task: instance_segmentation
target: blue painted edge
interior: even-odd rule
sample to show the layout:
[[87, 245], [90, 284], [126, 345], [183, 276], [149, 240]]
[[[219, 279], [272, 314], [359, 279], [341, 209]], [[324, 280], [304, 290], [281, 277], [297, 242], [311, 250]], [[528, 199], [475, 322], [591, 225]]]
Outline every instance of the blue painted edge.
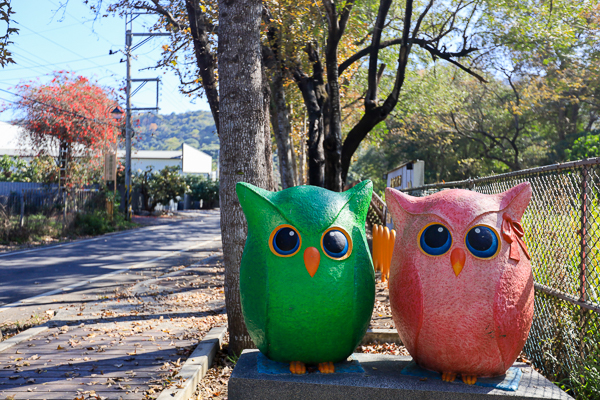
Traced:
[[[277, 375], [287, 374], [292, 375], [290, 371], [290, 363], [277, 362], [269, 359], [260, 352], [257, 355], [257, 369], [259, 373]], [[357, 359], [352, 354], [350, 360], [337, 363], [334, 364], [335, 369], [335, 373], [364, 373], [365, 371]], [[318, 370], [313, 373], [321, 374]]]
[[[505, 375], [492, 378], [478, 378], [475, 384], [476, 386], [489, 387], [507, 391], [517, 391], [522, 377], [522, 372], [520, 368], [511, 366]], [[418, 366], [413, 359], [401, 372], [404, 375], [413, 376], [421, 378], [428, 378], [441, 380], [441, 374], [433, 371], [427, 370]], [[459, 379], [454, 382], [463, 383]]]

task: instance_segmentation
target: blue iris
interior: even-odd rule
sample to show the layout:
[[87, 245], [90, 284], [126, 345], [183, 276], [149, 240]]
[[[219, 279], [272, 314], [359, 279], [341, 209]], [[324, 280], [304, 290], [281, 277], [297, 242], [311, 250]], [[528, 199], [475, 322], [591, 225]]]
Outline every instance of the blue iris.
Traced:
[[489, 258], [495, 255], [498, 249], [499, 243], [496, 233], [490, 228], [483, 226], [476, 226], [467, 232], [466, 241], [466, 245], [469, 251], [475, 256], [481, 258]]
[[329, 230], [323, 237], [323, 248], [328, 255], [333, 258], [340, 258], [346, 255], [348, 251], [349, 247], [348, 239], [344, 233], [339, 230]]
[[276, 252], [281, 255], [289, 255], [294, 253], [298, 248], [300, 244], [300, 241], [298, 233], [295, 230], [288, 227], [283, 227], [277, 231], [273, 238], [273, 247]]
[[420, 245], [423, 251], [428, 254], [434, 256], [438, 256], [444, 254], [450, 249], [452, 242], [451, 236], [447, 228], [440, 224], [432, 224], [425, 229], [421, 234], [420, 241]]

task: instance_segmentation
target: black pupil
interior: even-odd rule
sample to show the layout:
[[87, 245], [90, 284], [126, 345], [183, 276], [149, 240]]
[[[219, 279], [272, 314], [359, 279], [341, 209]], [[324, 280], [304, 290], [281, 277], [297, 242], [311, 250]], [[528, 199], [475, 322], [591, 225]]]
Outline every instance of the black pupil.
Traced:
[[333, 230], [326, 233], [323, 239], [323, 245], [327, 250], [333, 254], [339, 254], [344, 250], [346, 246], [347, 240], [344, 234], [339, 231]]
[[470, 230], [467, 235], [467, 239], [469, 243], [475, 250], [482, 251], [488, 250], [492, 246], [493, 242], [493, 234], [487, 229], [477, 227]]
[[294, 230], [290, 228], [285, 227], [280, 229], [276, 235], [275, 239], [276, 247], [282, 251], [287, 252], [293, 250], [296, 246], [298, 242], [298, 235]]
[[424, 240], [427, 245], [432, 248], [439, 248], [443, 246], [447, 242], [449, 233], [447, 229], [441, 225], [437, 224], [429, 226], [425, 231], [424, 234]]

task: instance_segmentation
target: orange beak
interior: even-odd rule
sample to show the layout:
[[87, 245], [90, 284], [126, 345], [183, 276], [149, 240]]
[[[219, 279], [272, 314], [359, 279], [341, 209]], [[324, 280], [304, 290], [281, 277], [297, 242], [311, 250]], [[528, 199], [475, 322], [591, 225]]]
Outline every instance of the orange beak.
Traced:
[[317, 271], [319, 266], [320, 260], [320, 253], [318, 249], [314, 247], [310, 247], [305, 250], [304, 255], [304, 260], [305, 266], [307, 270], [311, 277], [313, 277]]
[[452, 267], [456, 276], [458, 276], [461, 272], [463, 268], [465, 263], [466, 257], [464, 250], [463, 250], [459, 248], [455, 248], [451, 253], [451, 261]]

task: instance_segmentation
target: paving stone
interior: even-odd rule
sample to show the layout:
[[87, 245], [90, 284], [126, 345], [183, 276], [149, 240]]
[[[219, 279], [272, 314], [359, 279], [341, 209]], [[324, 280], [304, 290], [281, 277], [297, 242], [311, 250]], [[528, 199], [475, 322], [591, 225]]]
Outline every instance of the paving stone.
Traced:
[[[169, 283], [169, 291], [157, 296], [145, 296], [146, 290], [157, 285], [135, 285], [126, 290], [122, 288], [85, 307], [70, 307], [70, 311], [59, 314], [49, 329], [0, 353], [0, 400], [14, 395], [14, 399], [73, 399], [81, 393], [93, 391], [110, 399], [137, 399], [156, 398], [160, 393], [165, 377], [176, 378], [179, 368], [191, 353], [201, 337], [200, 331], [206, 333], [214, 326], [224, 324], [225, 318], [222, 300], [214, 301], [217, 297], [222, 297], [222, 271], [214, 268], [202, 268], [203, 285], [195, 273], [179, 277], [172, 281], [163, 280]], [[153, 384], [157, 388], [151, 393]]]

